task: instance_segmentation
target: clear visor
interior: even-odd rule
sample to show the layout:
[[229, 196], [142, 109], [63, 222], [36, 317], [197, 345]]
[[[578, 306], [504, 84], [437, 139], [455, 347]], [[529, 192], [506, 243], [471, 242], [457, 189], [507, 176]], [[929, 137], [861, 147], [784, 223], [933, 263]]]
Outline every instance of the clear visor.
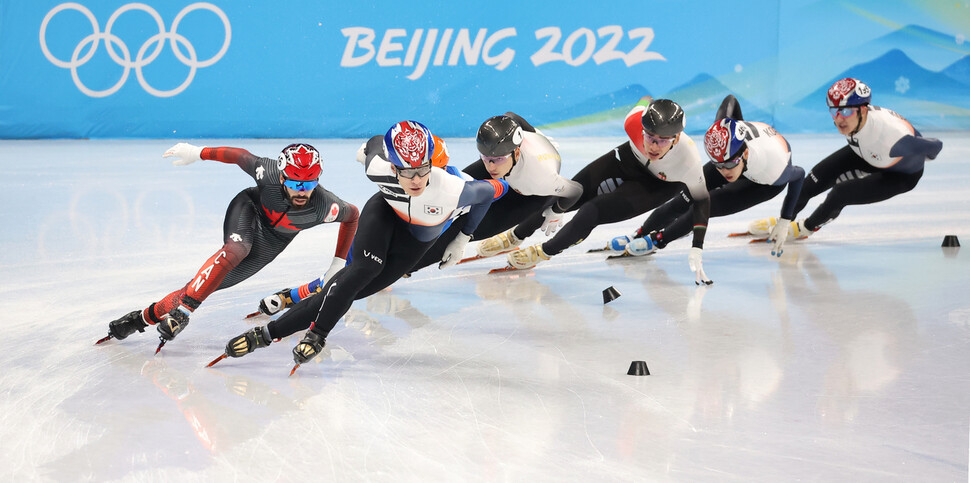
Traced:
[[408, 179], [412, 179], [417, 176], [418, 177], [423, 177], [428, 175], [431, 171], [432, 166], [430, 164], [426, 164], [415, 168], [401, 168], [395, 167], [395, 170], [398, 176]]

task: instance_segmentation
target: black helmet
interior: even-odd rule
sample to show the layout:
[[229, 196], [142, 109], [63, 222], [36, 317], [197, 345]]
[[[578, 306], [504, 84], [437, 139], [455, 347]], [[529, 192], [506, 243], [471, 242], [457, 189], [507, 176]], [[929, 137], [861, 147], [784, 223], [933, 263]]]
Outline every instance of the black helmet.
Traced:
[[521, 145], [523, 137], [521, 128], [515, 120], [505, 115], [498, 115], [487, 119], [479, 128], [476, 140], [478, 150], [482, 155], [492, 157], [506, 156], [512, 152]]
[[643, 113], [641, 118], [643, 129], [648, 132], [661, 137], [671, 137], [675, 136], [684, 130], [685, 124], [685, 117], [684, 112], [680, 106], [675, 102], [667, 99], [658, 99], [649, 104]]

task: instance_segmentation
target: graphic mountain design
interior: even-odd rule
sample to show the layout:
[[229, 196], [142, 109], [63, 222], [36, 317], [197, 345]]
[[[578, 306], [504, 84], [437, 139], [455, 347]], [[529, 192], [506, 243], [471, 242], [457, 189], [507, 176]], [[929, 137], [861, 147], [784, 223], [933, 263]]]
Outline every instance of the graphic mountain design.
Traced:
[[942, 70], [941, 73], [961, 83], [967, 85], [970, 89], [970, 55], [967, 55]]
[[849, 77], [857, 78], [868, 84], [873, 90], [873, 104], [880, 105], [879, 96], [901, 97], [911, 99], [950, 104], [970, 109], [970, 96], [967, 92], [967, 85], [942, 72], [933, 72], [919, 66], [899, 49], [893, 49], [883, 55], [869, 62], [853, 66], [827, 81], [809, 95], [795, 103], [798, 108], [817, 109], [825, 99], [825, 94], [829, 86], [840, 78]]

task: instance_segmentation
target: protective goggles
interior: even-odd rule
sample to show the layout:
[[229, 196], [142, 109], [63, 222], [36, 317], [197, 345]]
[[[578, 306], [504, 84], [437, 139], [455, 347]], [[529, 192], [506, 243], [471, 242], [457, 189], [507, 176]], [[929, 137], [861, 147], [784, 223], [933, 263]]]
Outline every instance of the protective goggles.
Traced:
[[833, 118], [840, 116], [844, 118], [848, 118], [856, 113], [859, 107], [830, 107], [829, 109], [830, 113]]
[[667, 146], [675, 140], [676, 136], [670, 137], [662, 137], [656, 136], [644, 130], [643, 132], [644, 136], [644, 144], [648, 145], [652, 143], [658, 145], [658, 147], [663, 148]]
[[318, 180], [306, 181], [292, 180], [288, 179], [284, 179], [283, 184], [288, 188], [295, 191], [310, 191], [314, 189], [318, 184]]
[[395, 170], [398, 176], [408, 179], [412, 179], [416, 177], [423, 177], [428, 175], [431, 171], [432, 167], [429, 163], [415, 168], [401, 168], [395, 167]]
[[509, 160], [513, 153], [509, 153], [508, 155], [502, 156], [488, 156], [482, 155], [480, 156], [483, 161], [487, 163], [495, 164], [499, 164]]
[[743, 149], [740, 152], [730, 159], [722, 162], [714, 162], [715, 168], [719, 170], [728, 170], [736, 168], [742, 161]]

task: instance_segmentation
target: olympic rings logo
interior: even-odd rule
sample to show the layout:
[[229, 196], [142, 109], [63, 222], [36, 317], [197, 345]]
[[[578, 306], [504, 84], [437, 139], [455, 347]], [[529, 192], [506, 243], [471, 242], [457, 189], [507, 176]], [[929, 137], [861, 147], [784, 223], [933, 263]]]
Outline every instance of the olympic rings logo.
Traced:
[[[181, 10], [174, 19], [170, 31], [166, 31], [164, 23], [158, 12], [151, 7], [142, 3], [129, 3], [116, 10], [109, 19], [102, 33], [97, 20], [89, 9], [77, 3], [62, 3], [48, 12], [42, 22], [39, 35], [41, 48], [46, 58], [57, 67], [70, 69], [74, 83], [81, 92], [91, 97], [107, 97], [118, 91], [128, 79], [131, 69], [135, 69], [138, 80], [143, 89], [150, 94], [157, 97], [169, 97], [177, 95], [186, 89], [193, 79], [197, 69], [210, 66], [222, 58], [228, 49], [231, 38], [231, 27], [227, 17], [223, 11], [211, 3], [201, 2], [191, 4]], [[177, 29], [184, 16], [197, 9], [208, 10], [216, 14], [222, 21], [225, 32], [224, 43], [219, 51], [209, 59], [202, 61], [198, 60], [193, 46], [185, 37], [177, 33]], [[75, 10], [86, 16], [92, 27], [93, 33], [83, 38], [74, 49], [70, 61], [63, 61], [51, 54], [46, 41], [46, 32], [48, 24], [53, 17], [62, 11], [67, 9]], [[190, 68], [187, 78], [182, 84], [172, 90], [160, 90], [153, 87], [146, 81], [141, 69], [155, 60], [164, 47], [167, 39], [175, 55], [182, 63]], [[141, 10], [151, 15], [158, 27], [159, 33], [152, 36], [141, 45], [133, 62], [127, 45], [118, 36], [111, 34], [111, 29], [118, 17], [129, 10]], [[124, 71], [119, 81], [108, 89], [97, 91], [89, 88], [83, 84], [79, 77], [77, 68], [90, 60], [96, 52], [102, 39], [112, 60], [120, 66], [124, 67]], [[81, 52], [90, 44], [87, 52], [82, 57]], [[187, 55], [180, 49], [179, 44], [187, 50]], [[154, 51], [146, 55], [154, 43]], [[120, 57], [114, 46], [121, 51]]]

